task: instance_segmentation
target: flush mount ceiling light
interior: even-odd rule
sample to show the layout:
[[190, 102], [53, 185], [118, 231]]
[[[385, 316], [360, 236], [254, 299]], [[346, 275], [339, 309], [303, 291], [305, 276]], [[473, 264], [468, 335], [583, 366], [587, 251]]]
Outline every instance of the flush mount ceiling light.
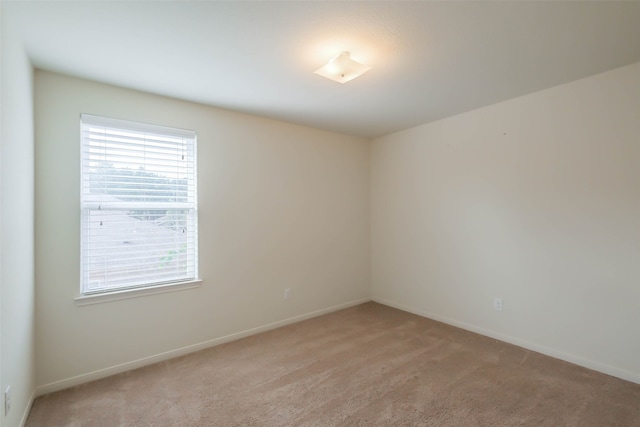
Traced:
[[314, 72], [315, 73], [334, 81], [341, 83], [345, 83], [363, 74], [371, 68], [352, 59], [349, 52], [345, 51], [334, 58], [330, 60], [327, 64]]

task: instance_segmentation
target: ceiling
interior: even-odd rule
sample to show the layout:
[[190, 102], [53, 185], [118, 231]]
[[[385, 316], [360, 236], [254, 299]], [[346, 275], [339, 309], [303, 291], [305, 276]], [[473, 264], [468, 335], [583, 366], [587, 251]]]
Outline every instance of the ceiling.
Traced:
[[[640, 1], [625, 2], [539, 1], [464, 2], [340, 1], [233, 1], [75, 1], [3, 1], [3, 20], [17, 30], [35, 67], [134, 89], [368, 138], [379, 136], [640, 61]], [[312, 73], [329, 59], [344, 50], [373, 69], [343, 86]]]

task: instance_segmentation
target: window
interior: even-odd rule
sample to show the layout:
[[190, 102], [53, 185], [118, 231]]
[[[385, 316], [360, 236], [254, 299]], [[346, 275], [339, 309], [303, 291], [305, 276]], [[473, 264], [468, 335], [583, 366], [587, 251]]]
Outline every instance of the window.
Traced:
[[196, 140], [195, 132], [82, 114], [81, 118], [82, 172], [81, 208], [82, 212], [81, 237], [81, 294], [86, 295], [191, 281], [198, 278], [197, 243]]

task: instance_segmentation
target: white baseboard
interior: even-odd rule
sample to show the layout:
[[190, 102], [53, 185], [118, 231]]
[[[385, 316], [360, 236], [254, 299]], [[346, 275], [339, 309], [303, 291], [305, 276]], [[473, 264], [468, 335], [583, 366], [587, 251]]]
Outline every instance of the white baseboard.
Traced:
[[203, 342], [169, 351], [91, 372], [62, 380], [39, 386], [36, 388], [35, 397], [39, 396], [110, 376], [191, 353], [270, 330], [354, 306], [370, 301], [370, 297], [360, 299], [311, 312], [254, 328]]
[[36, 391], [34, 391], [31, 395], [27, 405], [24, 412], [21, 420], [19, 425], [20, 427], [24, 427], [26, 423], [28, 417], [33, 404], [36, 397]]
[[388, 300], [372, 296], [371, 300], [375, 302], [447, 324], [476, 333], [505, 342], [552, 357], [625, 380], [640, 384], [640, 374], [632, 372], [575, 355], [534, 343], [470, 324], [434, 314], [423, 310], [401, 304]]

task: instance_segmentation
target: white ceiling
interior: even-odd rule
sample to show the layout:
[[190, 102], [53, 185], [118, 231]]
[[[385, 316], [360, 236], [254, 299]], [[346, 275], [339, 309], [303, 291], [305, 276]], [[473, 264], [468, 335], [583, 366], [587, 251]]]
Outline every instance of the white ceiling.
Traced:
[[[126, 87], [339, 132], [367, 137], [378, 136], [640, 61], [640, 2], [524, 1], [485, 2], [317, 1], [281, 2], [157, 1], [20, 1], [3, 3], [3, 20], [17, 28], [35, 67]], [[351, 51], [353, 58], [372, 66], [372, 70], [344, 86], [312, 73], [331, 57], [343, 50]]]

